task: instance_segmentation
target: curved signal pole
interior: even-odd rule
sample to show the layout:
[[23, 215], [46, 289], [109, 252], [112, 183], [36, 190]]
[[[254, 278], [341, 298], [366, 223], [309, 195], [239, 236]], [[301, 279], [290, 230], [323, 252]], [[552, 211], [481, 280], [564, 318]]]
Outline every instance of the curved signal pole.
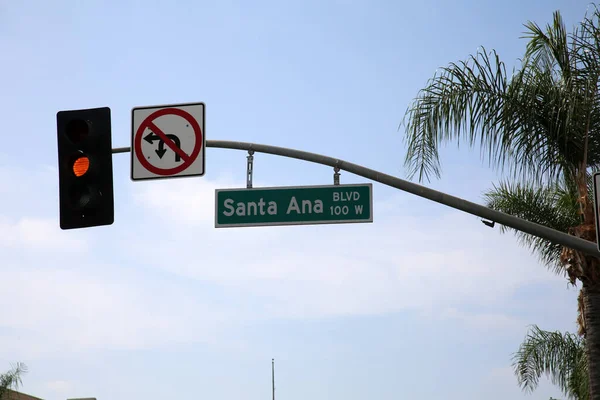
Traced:
[[[254, 143], [217, 140], [206, 140], [206, 146], [208, 147], [258, 152], [302, 160], [336, 168], [430, 200], [488, 220], [493, 222], [485, 224], [491, 226], [496, 223], [548, 240], [553, 243], [562, 245], [596, 257], [600, 257], [596, 243], [585, 240], [545, 226], [503, 213], [469, 201], [428, 188], [399, 178], [346, 161], [314, 153], [294, 149]], [[130, 151], [130, 147], [114, 148], [112, 153], [124, 153]]]

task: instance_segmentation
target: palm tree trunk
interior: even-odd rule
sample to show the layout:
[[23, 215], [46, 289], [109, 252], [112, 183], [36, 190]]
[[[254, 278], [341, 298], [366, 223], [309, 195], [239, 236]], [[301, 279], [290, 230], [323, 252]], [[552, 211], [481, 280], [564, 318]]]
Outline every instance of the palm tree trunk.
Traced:
[[[586, 326], [586, 353], [588, 362], [589, 382], [589, 400], [600, 400], [600, 284], [593, 282], [584, 282], [582, 289], [584, 305], [584, 318]], [[599, 267], [598, 263], [595, 259], [589, 266], [595, 269]]]

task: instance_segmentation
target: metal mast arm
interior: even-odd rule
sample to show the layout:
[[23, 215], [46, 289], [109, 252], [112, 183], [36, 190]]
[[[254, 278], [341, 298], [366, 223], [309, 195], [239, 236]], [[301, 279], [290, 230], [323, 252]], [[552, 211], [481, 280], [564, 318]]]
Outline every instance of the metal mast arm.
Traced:
[[[374, 170], [342, 160], [314, 153], [287, 148], [253, 143], [216, 140], [206, 140], [207, 147], [231, 149], [264, 153], [307, 161], [337, 168], [386, 185], [480, 217], [550, 241], [585, 253], [593, 256], [600, 257], [596, 243], [585, 240], [548, 227], [515, 217], [457, 197], [453, 196]], [[112, 153], [122, 153], [130, 151], [130, 147], [114, 148]]]

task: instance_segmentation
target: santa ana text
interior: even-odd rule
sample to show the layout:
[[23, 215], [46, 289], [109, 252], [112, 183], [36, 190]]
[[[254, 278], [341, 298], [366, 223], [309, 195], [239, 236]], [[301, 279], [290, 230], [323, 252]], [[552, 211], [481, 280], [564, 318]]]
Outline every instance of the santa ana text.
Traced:
[[365, 184], [361, 185], [345, 185], [244, 189], [225, 189], [216, 191], [216, 226], [238, 226], [273, 225], [345, 222], [372, 222], [371, 184]]
[[[235, 214], [239, 216], [254, 215], [277, 215], [280, 208], [275, 200], [266, 202], [262, 197], [258, 202], [251, 201], [249, 202], [239, 202], [235, 203], [234, 199], [229, 198], [224, 201], [224, 209], [223, 214], [227, 216], [232, 216]], [[293, 213], [300, 214], [322, 214], [324, 211], [323, 201], [319, 199], [314, 200], [306, 199], [297, 200], [295, 196], [292, 196], [286, 208], [285, 214], [289, 214]], [[352, 192], [348, 194], [340, 193], [334, 193], [333, 201], [339, 201], [343, 202], [352, 200], [356, 201], [360, 199], [360, 194], [357, 192]], [[346, 205], [338, 206], [329, 206], [331, 214], [348, 214], [350, 208]], [[355, 214], [362, 214], [363, 209], [363, 205], [358, 204], [354, 206]], [[344, 195], [348, 196], [345, 199]]]

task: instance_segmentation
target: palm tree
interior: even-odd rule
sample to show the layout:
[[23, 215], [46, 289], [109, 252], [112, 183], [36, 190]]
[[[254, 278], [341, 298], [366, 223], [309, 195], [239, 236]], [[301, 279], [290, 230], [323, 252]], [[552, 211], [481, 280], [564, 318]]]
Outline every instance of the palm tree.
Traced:
[[551, 382], [559, 387], [563, 394], [573, 400], [588, 400], [588, 381], [587, 358], [585, 352], [585, 340], [576, 334], [545, 331], [534, 325], [530, 330], [526, 338], [515, 354], [513, 366], [520, 386], [525, 390], [531, 392], [537, 388], [540, 376], [545, 375], [550, 378]]
[[5, 398], [9, 390], [14, 389], [16, 390], [21, 383], [22, 383], [21, 378], [22, 375], [27, 372], [27, 368], [25, 364], [21, 363], [17, 363], [16, 365], [12, 367], [9, 371], [3, 374], [0, 374], [0, 400]]
[[[571, 228], [582, 223], [577, 187], [566, 182], [556, 182], [540, 186], [518, 182], [502, 181], [498, 186], [494, 185], [492, 189], [484, 193], [487, 207], [564, 232], [568, 232]], [[577, 275], [571, 264], [563, 262], [561, 255], [564, 250], [562, 246], [508, 227], [501, 226], [501, 232], [512, 231], [516, 234], [522, 244], [532, 249], [539, 257], [540, 261], [556, 273], [560, 275], [567, 274], [571, 284], [576, 285]], [[587, 192], [588, 198], [593, 199], [593, 182], [589, 174], [587, 185]], [[580, 326], [580, 334], [584, 335], [583, 320]]]
[[[495, 51], [488, 52], [482, 48], [462, 62], [450, 64], [432, 77], [409, 107], [405, 115], [407, 148], [405, 162], [411, 178], [416, 175], [421, 180], [440, 175], [438, 148], [442, 142], [465, 140], [472, 147], [479, 145], [493, 167], [509, 173], [512, 184], [504, 182], [487, 194], [488, 203], [495, 208], [536, 221], [590, 241], [596, 241], [594, 213], [589, 187], [592, 172], [600, 166], [600, 101], [597, 95], [600, 75], [600, 13], [594, 5], [570, 34], [566, 31], [560, 12], [554, 12], [553, 21], [543, 29], [533, 22], [525, 24], [528, 42], [521, 66], [509, 76], [503, 63]], [[588, 362], [590, 400], [600, 400], [600, 259], [523, 234], [520, 238], [532, 247], [555, 272], [566, 273], [573, 284], [581, 282], [579, 302], [579, 333], [584, 336]]]

